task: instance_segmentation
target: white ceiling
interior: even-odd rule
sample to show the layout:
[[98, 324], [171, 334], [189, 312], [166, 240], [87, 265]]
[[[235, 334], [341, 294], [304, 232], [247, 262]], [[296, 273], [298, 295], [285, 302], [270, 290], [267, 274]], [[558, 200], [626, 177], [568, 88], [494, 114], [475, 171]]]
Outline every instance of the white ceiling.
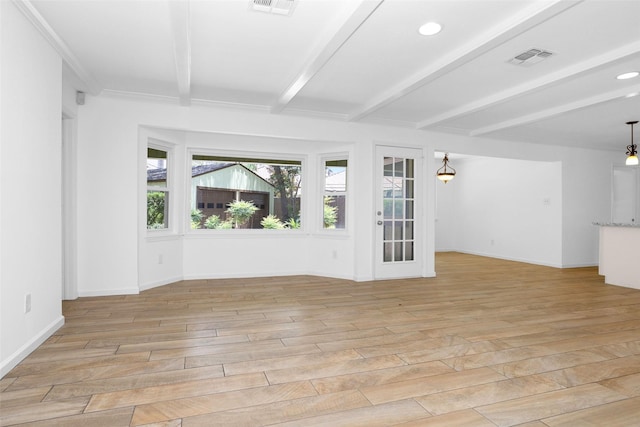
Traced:
[[[621, 150], [630, 142], [630, 129], [624, 122], [640, 119], [640, 96], [626, 97], [640, 90], [640, 79], [616, 80], [618, 73], [640, 70], [640, 0], [295, 0], [292, 15], [284, 16], [251, 10], [252, 0], [13, 0], [43, 32], [62, 55], [80, 90], [92, 93], [136, 93], [160, 97], [186, 105], [199, 104], [234, 105], [282, 114], [308, 115], [346, 121], [376, 123], [517, 141]], [[509, 59], [532, 48], [541, 48], [555, 55], [537, 64], [526, 66], [510, 64]], [[417, 27], [431, 20], [442, 24], [443, 32], [431, 37], [420, 36]]]

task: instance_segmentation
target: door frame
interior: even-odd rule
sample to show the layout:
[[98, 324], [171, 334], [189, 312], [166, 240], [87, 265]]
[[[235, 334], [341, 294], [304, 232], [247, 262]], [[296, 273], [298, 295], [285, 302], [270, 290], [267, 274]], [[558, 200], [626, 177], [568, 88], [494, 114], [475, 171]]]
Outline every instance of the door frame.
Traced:
[[63, 107], [61, 122], [61, 170], [62, 230], [61, 236], [62, 256], [62, 275], [61, 279], [62, 285], [61, 294], [62, 300], [72, 300], [78, 298], [78, 267], [77, 232], [77, 169], [76, 116]]
[[[374, 243], [372, 247], [373, 276], [375, 280], [420, 277], [425, 276], [427, 243], [426, 238], [427, 222], [425, 213], [427, 204], [425, 174], [424, 147], [393, 146], [381, 144], [374, 147], [373, 190], [373, 213], [372, 230]], [[382, 176], [383, 160], [385, 156], [411, 158], [415, 159], [414, 171], [414, 260], [400, 263], [385, 264], [380, 257], [383, 237], [382, 226], [377, 224], [380, 217], [376, 212], [383, 212], [381, 180]]]

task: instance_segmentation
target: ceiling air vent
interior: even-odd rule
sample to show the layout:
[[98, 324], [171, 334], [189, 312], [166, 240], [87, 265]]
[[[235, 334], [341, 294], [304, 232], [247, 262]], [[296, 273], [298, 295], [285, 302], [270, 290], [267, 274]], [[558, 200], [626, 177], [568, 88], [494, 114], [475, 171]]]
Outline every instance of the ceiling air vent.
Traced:
[[294, 0], [250, 0], [250, 7], [252, 10], [269, 13], [288, 16], [292, 13], [294, 6]]
[[554, 53], [541, 49], [532, 48], [516, 56], [508, 61], [513, 64], [518, 65], [529, 66], [540, 62], [543, 60], [549, 58]]

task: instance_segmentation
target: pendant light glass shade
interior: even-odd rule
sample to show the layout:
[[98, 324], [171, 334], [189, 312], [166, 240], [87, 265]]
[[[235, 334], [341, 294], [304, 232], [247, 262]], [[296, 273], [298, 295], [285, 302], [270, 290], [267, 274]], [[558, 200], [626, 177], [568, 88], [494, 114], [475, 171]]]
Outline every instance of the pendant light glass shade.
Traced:
[[448, 153], [446, 153], [443, 159], [443, 166], [437, 170], [437, 178], [445, 184], [451, 180], [455, 177], [456, 173], [455, 169], [451, 167], [448, 163], [449, 162], [448, 157]]
[[627, 146], [627, 158], [625, 164], [628, 165], [638, 165], [639, 163], [638, 155], [637, 150], [637, 146], [634, 142], [633, 130], [633, 126], [639, 122], [637, 121], [632, 121], [625, 123], [631, 126], [631, 144]]

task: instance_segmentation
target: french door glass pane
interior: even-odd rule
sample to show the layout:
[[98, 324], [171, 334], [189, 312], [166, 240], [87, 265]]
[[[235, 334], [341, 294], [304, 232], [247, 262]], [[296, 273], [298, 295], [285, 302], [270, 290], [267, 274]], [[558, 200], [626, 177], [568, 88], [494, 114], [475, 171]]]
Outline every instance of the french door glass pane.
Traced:
[[384, 224], [384, 235], [383, 240], [386, 241], [392, 241], [393, 239], [393, 221], [385, 221]]
[[392, 219], [393, 217], [393, 200], [388, 199], [384, 199], [383, 202], [384, 219]]
[[395, 177], [397, 178], [393, 178], [393, 197], [396, 198], [401, 198], [403, 197], [404, 189], [403, 191], [404, 183], [405, 185], [403, 178], [399, 178]]
[[395, 202], [394, 207], [395, 205], [394, 212], [394, 218], [397, 219], [402, 219], [403, 215], [403, 204], [404, 204], [402, 200], [397, 199]]
[[414, 204], [413, 200], [408, 200], [404, 203], [406, 203], [406, 211], [405, 218], [408, 219], [413, 219], [414, 210], [413, 208]]
[[414, 178], [414, 159], [406, 159], [406, 175], [404, 175], [408, 178]]
[[404, 168], [403, 169], [404, 164], [403, 159], [398, 159], [397, 157], [394, 161], [394, 176], [399, 177], [404, 177], [404, 172], [403, 174]]
[[403, 243], [401, 242], [395, 242], [394, 245], [394, 261], [403, 261], [403, 250], [402, 252], [403, 247]]
[[383, 246], [384, 248], [383, 253], [384, 251], [383, 258], [384, 262], [390, 262], [392, 261], [393, 249], [393, 243], [391, 242], [384, 242]]
[[410, 198], [414, 198], [414, 181], [412, 180], [407, 180], [406, 185], [406, 196], [404, 197]]
[[383, 235], [383, 262], [401, 262], [414, 260], [414, 172], [414, 160], [394, 157], [384, 157], [382, 190], [383, 194], [383, 216], [384, 220]]
[[402, 222], [400, 221], [395, 221], [394, 224], [394, 238], [396, 241], [401, 240], [403, 240], [403, 231]]
[[414, 243], [412, 242], [406, 242], [405, 245], [405, 260], [413, 260], [413, 247]]
[[412, 240], [414, 239], [413, 230], [413, 225], [414, 225], [413, 221], [409, 221], [405, 222], [405, 239], [408, 240]]
[[384, 176], [393, 176], [393, 158], [389, 157], [385, 157], [384, 160]]

